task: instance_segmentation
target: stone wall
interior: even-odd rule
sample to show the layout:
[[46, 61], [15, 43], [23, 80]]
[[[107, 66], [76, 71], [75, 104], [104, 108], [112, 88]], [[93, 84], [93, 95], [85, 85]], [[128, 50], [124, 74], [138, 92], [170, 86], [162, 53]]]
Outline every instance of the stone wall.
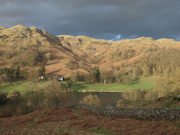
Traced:
[[180, 109], [176, 109], [160, 108], [124, 108], [106, 107], [98, 107], [90, 105], [84, 104], [77, 104], [74, 108], [81, 109], [92, 112], [93, 114], [98, 115], [112, 117], [127, 118], [131, 118], [143, 120], [156, 121], [160, 120], [175, 121], [179, 119], [180, 119]]

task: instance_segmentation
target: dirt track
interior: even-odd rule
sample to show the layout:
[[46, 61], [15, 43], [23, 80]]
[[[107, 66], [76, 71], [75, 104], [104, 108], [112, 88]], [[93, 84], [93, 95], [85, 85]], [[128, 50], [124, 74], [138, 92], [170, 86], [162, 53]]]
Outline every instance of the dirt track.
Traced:
[[18, 135], [22, 134], [27, 135], [27, 134], [31, 135], [35, 134], [40, 135], [58, 134], [71, 135], [71, 134], [76, 135], [95, 135], [98, 133], [92, 132], [92, 129], [96, 129], [101, 127], [101, 129], [107, 130], [114, 134], [131, 135], [165, 135], [167, 134], [172, 135], [176, 135], [180, 134], [180, 129], [176, 125], [180, 125], [180, 121], [172, 122], [157, 121], [155, 122], [144, 121], [129, 119], [117, 118], [113, 118], [101, 116], [96, 116], [91, 113], [83, 111], [80, 112], [76, 110], [70, 109], [66, 109], [55, 108], [51, 109], [48, 109], [40, 111], [36, 111], [27, 115], [17, 116], [6, 118], [0, 118], [0, 133], [6, 135], [12, 134], [14, 135]]

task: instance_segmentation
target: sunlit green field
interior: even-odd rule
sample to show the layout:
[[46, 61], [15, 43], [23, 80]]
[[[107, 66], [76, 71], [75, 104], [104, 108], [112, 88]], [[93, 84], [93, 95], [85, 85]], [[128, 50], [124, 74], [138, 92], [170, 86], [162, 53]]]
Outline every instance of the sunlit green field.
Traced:
[[157, 77], [156, 76], [153, 76], [149, 77], [140, 77], [140, 79], [136, 82], [128, 85], [124, 84], [114, 84], [116, 83], [110, 84], [105, 84], [107, 85], [101, 84], [91, 84], [75, 83], [73, 85], [73, 90], [79, 92], [77, 91], [82, 91], [84, 92], [89, 91], [96, 92], [100, 91], [98, 92], [120, 92], [132, 90], [138, 89], [139, 90], [152, 90], [154, 87], [155, 83], [157, 79]]
[[[78, 92], [99, 92], [120, 92], [132, 90], [138, 89], [139, 90], [152, 90], [154, 87], [155, 82], [156, 78], [154, 77], [142, 77], [136, 82], [128, 85], [124, 84], [118, 84], [114, 83], [110, 84], [106, 84], [106, 85], [98, 83], [93, 84], [89, 84], [77, 82], [73, 83], [72, 88], [73, 91]], [[19, 80], [21, 81], [17, 81], [10, 83], [5, 83], [0, 85], [0, 93], [3, 92], [8, 92], [8, 93], [13, 90], [17, 90], [21, 92], [22, 93], [26, 91], [30, 91], [44, 89], [49, 85], [51, 84], [51, 81], [49, 80], [45, 80], [37, 82], [35, 82], [24, 80]]]
[[10, 91], [15, 90], [20, 91], [22, 93], [26, 91], [30, 91], [43, 89], [47, 87], [47, 86], [51, 84], [51, 81], [45, 81], [35, 82], [24, 80], [20, 80], [22, 81], [17, 81], [10, 83], [1, 84], [0, 87], [0, 94], [1, 92], [5, 92], [9, 93]]
[[126, 91], [137, 89], [142, 90], [150, 90], [154, 88], [154, 83], [150, 82], [139, 82], [132, 84], [128, 85], [122, 84], [105, 84], [107, 85], [99, 84], [90, 84], [74, 83], [73, 86], [73, 90], [76, 91], [92, 91], [94, 92], [99, 91], [100, 93], [100, 91], [104, 92], [102, 91], [109, 92], [107, 91], [111, 92]]

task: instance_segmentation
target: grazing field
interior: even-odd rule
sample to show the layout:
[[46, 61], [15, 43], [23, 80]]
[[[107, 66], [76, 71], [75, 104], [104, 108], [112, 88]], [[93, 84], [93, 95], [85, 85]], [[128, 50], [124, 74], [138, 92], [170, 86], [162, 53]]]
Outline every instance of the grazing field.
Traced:
[[[105, 85], [100, 83], [90, 84], [83, 83], [81, 82], [77, 82], [73, 83], [72, 88], [73, 91], [78, 92], [120, 92], [132, 90], [138, 89], [141, 90], [153, 90], [156, 78], [157, 77], [143, 77], [138, 80], [138, 81], [128, 85], [124, 84], [115, 84], [117, 83], [107, 84]], [[17, 90], [21, 92], [22, 93], [25, 91], [29, 90], [30, 91], [34, 90], [38, 90], [46, 88], [47, 86], [51, 84], [51, 81], [49, 80], [44, 80], [36, 82], [32, 81], [24, 80], [18, 80], [20, 81], [16, 81], [9, 83], [5, 83], [0, 85], [0, 92], [8, 92], [8, 93], [13, 90]]]
[[13, 90], [16, 90], [21, 92], [22, 93], [26, 91], [38, 90], [43, 89], [52, 83], [50, 82], [52, 81], [45, 81], [35, 82], [24, 80], [19, 80], [21, 81], [17, 81], [10, 83], [1, 84], [0, 87], [0, 93], [2, 92], [6, 92], [8, 93]]
[[132, 90], [138, 89], [141, 90], [152, 90], [154, 87], [156, 81], [158, 77], [156, 76], [152, 76], [150, 77], [140, 77], [139, 80], [131, 84], [125, 85], [127, 84], [118, 84], [114, 83], [110, 84], [106, 84], [106, 85], [98, 83], [100, 84], [95, 83], [97, 84], [90, 84], [78, 83], [74, 83], [73, 86], [73, 90], [77, 92], [120, 92]]
[[138, 83], [129, 84], [131, 85], [119, 84], [105, 84], [107, 85], [99, 84], [91, 84], [75, 83], [73, 85], [73, 90], [77, 92], [120, 92], [132, 90], [136, 89], [145, 90], [152, 90], [154, 87], [154, 83], [150, 82], [136, 82]]

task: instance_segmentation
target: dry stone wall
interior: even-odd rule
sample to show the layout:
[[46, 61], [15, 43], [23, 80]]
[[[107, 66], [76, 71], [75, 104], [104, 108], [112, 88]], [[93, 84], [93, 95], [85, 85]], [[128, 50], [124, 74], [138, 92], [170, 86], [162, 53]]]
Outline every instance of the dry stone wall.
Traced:
[[143, 120], [155, 121], [164, 120], [171, 121], [175, 121], [179, 119], [180, 119], [180, 109], [176, 109], [160, 108], [122, 108], [108, 107], [98, 107], [90, 105], [84, 104], [77, 104], [74, 108], [81, 109], [92, 112], [93, 114], [98, 115], [112, 117], [127, 118], [131, 118]]

